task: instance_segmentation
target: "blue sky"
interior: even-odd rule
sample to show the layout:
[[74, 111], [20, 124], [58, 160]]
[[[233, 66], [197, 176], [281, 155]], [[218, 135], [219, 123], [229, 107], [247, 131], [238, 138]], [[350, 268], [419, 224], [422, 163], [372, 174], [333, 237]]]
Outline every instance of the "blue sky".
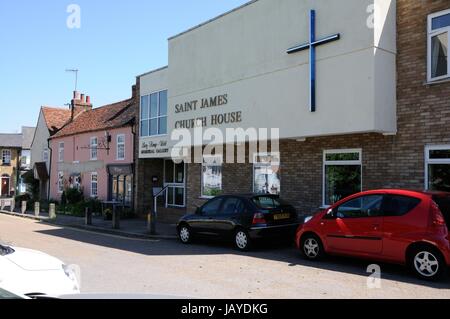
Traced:
[[[113, 0], [13, 0], [1, 0], [0, 5], [0, 109], [1, 126], [0, 132], [19, 132], [21, 126], [36, 126], [40, 105], [62, 106], [70, 101], [74, 87], [74, 75], [64, 72], [68, 68], [79, 68], [78, 90], [90, 96], [95, 107], [129, 98], [131, 94], [131, 86], [135, 81], [136, 76], [152, 69], [167, 65], [167, 38], [247, 2], [247, 0]], [[68, 16], [67, 7], [71, 4], [78, 4], [81, 9], [81, 29], [69, 29], [66, 24]]]

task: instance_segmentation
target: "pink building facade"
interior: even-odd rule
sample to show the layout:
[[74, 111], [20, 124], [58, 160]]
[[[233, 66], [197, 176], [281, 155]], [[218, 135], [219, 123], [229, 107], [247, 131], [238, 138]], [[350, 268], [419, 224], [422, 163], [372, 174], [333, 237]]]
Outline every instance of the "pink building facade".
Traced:
[[51, 160], [50, 177], [50, 199], [59, 201], [64, 191], [69, 188], [77, 188], [83, 192], [85, 199], [93, 198], [102, 201], [115, 201], [122, 202], [126, 205], [132, 207], [133, 195], [134, 134], [135, 134], [133, 103], [131, 99], [114, 104], [94, 109], [88, 108], [82, 111], [68, 124], [50, 139]]

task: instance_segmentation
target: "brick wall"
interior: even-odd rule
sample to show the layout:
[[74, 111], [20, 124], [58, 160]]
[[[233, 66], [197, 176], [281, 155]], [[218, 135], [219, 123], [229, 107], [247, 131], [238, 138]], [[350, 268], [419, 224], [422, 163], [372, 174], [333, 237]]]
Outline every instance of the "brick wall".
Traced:
[[397, 64], [398, 134], [393, 139], [393, 148], [395, 152], [395, 158], [392, 164], [395, 173], [394, 186], [400, 187], [419, 188], [424, 188], [424, 149], [427, 144], [441, 144], [450, 143], [450, 82], [431, 85], [426, 85], [427, 77], [427, 15], [450, 8], [450, 0], [397, 0], [397, 6]]
[[[293, 140], [284, 140], [280, 142], [281, 163], [280, 167], [281, 189], [281, 196], [295, 206], [300, 213], [307, 214], [314, 212], [322, 205], [323, 163], [323, 150], [338, 149], [347, 149], [362, 148], [363, 172], [363, 189], [384, 188], [393, 186], [393, 181], [390, 177], [393, 169], [390, 159], [392, 155], [392, 137], [378, 134], [363, 134], [332, 137], [314, 138], [301, 142]], [[253, 165], [248, 160], [248, 146], [247, 149], [247, 164], [224, 164], [222, 169], [223, 177], [222, 185], [224, 194], [251, 193], [253, 189]], [[187, 202], [188, 210], [192, 211], [194, 207], [202, 205], [206, 201], [201, 198], [201, 164], [189, 164], [187, 171]]]

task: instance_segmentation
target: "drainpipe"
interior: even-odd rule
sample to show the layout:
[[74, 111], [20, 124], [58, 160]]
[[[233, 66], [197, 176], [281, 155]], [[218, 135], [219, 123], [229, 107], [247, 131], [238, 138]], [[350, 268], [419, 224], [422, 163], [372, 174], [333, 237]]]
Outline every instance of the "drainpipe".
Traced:
[[133, 140], [133, 155], [132, 153], [133, 159], [132, 171], [133, 173], [133, 185], [132, 204], [133, 210], [136, 214], [135, 200], [135, 196], [137, 195], [136, 173], [137, 174], [136, 170], [137, 166], [137, 162], [139, 157], [135, 158], [137, 153], [137, 149], [136, 145], [138, 145], [138, 143], [136, 143], [137, 134], [136, 129], [136, 121], [134, 121], [135, 123], [131, 126], [131, 130], [133, 137], [132, 142]]
[[51, 147], [50, 146], [50, 141], [51, 139], [49, 137], [48, 142], [48, 146], [47, 144], [49, 151], [49, 173], [48, 171], [49, 178], [47, 188], [47, 200], [49, 203], [50, 199], [50, 191], [51, 179], [52, 161], [52, 155], [53, 151]]

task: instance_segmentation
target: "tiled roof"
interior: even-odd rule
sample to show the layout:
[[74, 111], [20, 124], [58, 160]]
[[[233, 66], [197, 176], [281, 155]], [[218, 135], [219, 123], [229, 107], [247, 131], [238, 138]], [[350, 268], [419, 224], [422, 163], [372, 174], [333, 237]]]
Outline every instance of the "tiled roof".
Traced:
[[64, 126], [70, 119], [71, 115], [71, 110], [68, 109], [58, 108], [43, 106], [42, 109], [47, 126], [49, 130], [50, 131], [54, 131], [55, 129], [57, 130]]
[[31, 148], [35, 132], [35, 128], [33, 127], [22, 127], [22, 148], [26, 150], [32, 149]]
[[126, 125], [133, 121], [135, 117], [133, 106], [134, 99], [132, 98], [123, 101], [86, 111], [78, 115], [73, 121], [69, 123], [53, 136], [53, 138], [67, 136], [96, 131], [121, 127]]
[[0, 147], [20, 148], [22, 148], [22, 134], [0, 134]]

